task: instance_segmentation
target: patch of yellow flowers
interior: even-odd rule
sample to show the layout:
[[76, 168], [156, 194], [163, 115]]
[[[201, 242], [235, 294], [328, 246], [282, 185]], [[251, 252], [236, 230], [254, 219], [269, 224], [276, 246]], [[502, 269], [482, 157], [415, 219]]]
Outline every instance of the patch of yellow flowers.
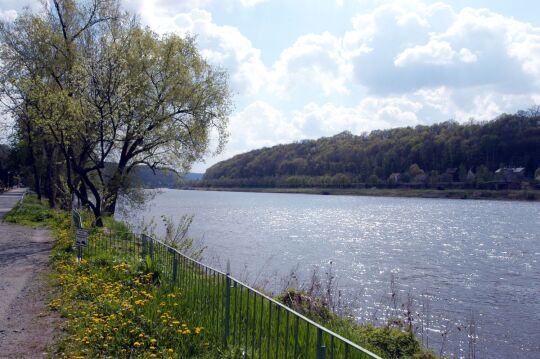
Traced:
[[137, 269], [137, 264], [113, 258], [108, 261], [98, 261], [91, 257], [87, 260], [77, 263], [73, 255], [61, 255], [69, 246], [69, 230], [64, 228], [56, 228], [55, 232], [58, 239], [53, 258], [53, 282], [59, 289], [49, 304], [50, 309], [57, 311], [65, 318], [64, 328], [68, 335], [61, 342], [55, 355], [61, 357], [80, 358], [184, 358], [199, 355], [208, 350], [208, 339], [202, 326], [190, 326], [183, 316], [182, 295], [177, 290], [157, 287], [152, 283], [153, 273], [143, 273]]

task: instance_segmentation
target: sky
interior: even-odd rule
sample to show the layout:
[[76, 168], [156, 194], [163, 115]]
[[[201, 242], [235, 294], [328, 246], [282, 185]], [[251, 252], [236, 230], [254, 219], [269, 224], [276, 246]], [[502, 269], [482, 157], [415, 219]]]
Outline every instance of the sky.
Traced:
[[[203, 172], [210, 165], [239, 153], [267, 146], [334, 135], [343, 131], [359, 134], [374, 130], [447, 121], [489, 120], [503, 113], [511, 113], [540, 104], [540, 0], [445, 1], [398, 0], [392, 1], [369, 0], [122, 0], [126, 9], [139, 15], [142, 23], [160, 33], [195, 34], [200, 51], [210, 63], [228, 70], [235, 108], [230, 118], [229, 141], [224, 152], [194, 165], [193, 172]], [[0, 0], [0, 18], [11, 19], [25, 6], [38, 6], [39, 0]]]

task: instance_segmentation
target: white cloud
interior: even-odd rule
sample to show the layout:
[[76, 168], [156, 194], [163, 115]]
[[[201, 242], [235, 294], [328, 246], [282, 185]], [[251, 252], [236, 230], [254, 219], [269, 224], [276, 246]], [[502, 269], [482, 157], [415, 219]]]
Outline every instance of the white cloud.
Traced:
[[457, 12], [447, 5], [440, 3], [428, 5], [420, 2], [405, 3], [397, 1], [380, 6], [371, 13], [356, 16], [353, 21], [353, 29], [345, 35], [344, 40], [354, 67], [355, 80], [373, 93], [404, 93], [427, 87], [449, 86], [455, 88], [465, 88], [479, 86], [490, 86], [493, 91], [520, 93], [526, 92], [540, 85], [540, 28], [484, 9], [465, 8]]
[[253, 7], [263, 2], [269, 1], [267, 0], [239, 0], [240, 4], [245, 7]]
[[282, 51], [279, 58], [273, 66], [272, 78], [274, 87], [283, 95], [291, 90], [305, 91], [311, 89], [322, 90], [325, 95], [348, 92], [346, 85], [351, 69], [344, 56], [342, 45], [340, 39], [327, 32], [320, 34], [310, 34], [299, 37], [292, 46]]
[[196, 9], [171, 15], [151, 1], [145, 1], [139, 10], [143, 17], [143, 21], [156, 31], [161, 33], [192, 34], [197, 35], [197, 42], [202, 54], [212, 63], [229, 70], [234, 91], [244, 95], [256, 93], [267, 81], [267, 67], [262, 63], [260, 50], [254, 47], [250, 41], [236, 27], [216, 24], [208, 10]]
[[122, 0], [124, 6], [132, 10], [139, 8], [146, 2], [150, 2], [151, 5], [156, 8], [165, 9], [171, 14], [177, 13], [181, 11], [189, 11], [195, 9], [207, 9], [217, 4], [224, 5], [230, 10], [240, 7], [251, 8], [269, 0], [147, 0]]
[[457, 62], [470, 63], [475, 63], [479, 58], [470, 50], [466, 48], [461, 48], [459, 51], [455, 51], [450, 43], [446, 41], [432, 39], [425, 45], [419, 45], [412, 47], [410, 47], [399, 53], [394, 61], [394, 65], [397, 67], [405, 67], [411, 65], [416, 65], [420, 64], [427, 65], [451, 65], [459, 63]]
[[12, 22], [17, 16], [17, 11], [12, 9], [10, 10], [3, 10], [5, 11], [0, 10], [0, 19], [1, 21]]
[[445, 65], [452, 64], [456, 55], [456, 53], [448, 42], [444, 41], [438, 41], [432, 39], [425, 45], [419, 45], [405, 49], [404, 51], [398, 54], [394, 62], [395, 67], [404, 67], [413, 64], [417, 64], [419, 63], [424, 64]]
[[478, 57], [470, 50], [466, 48], [461, 48], [459, 52], [459, 60], [465, 63], [469, 63], [476, 62], [478, 59]]

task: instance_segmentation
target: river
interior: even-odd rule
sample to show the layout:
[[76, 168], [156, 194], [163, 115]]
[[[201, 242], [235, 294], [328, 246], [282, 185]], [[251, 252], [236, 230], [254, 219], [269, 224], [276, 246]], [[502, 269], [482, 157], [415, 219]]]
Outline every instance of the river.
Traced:
[[337, 196], [167, 190], [160, 190], [144, 209], [125, 212], [118, 217], [136, 225], [164, 215], [178, 218], [186, 213], [195, 215], [189, 234], [207, 245], [204, 258], [207, 263], [223, 266], [230, 259], [233, 275], [276, 292], [289, 285], [306, 286], [314, 270], [318, 270], [322, 282], [326, 284], [329, 276], [334, 277], [340, 296], [338, 309], [352, 313], [360, 322], [383, 323], [393, 316], [403, 317], [404, 310], [410, 309], [417, 336], [437, 353], [466, 358], [473, 350], [477, 358], [540, 358], [540, 204], [526, 202]]

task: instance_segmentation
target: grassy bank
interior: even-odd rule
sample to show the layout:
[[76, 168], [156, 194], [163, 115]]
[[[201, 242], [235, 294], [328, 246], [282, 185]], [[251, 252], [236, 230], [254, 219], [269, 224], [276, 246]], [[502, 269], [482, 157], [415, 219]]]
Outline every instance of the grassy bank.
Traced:
[[[259, 341], [259, 349], [246, 350], [251, 340], [231, 340], [228, 351], [221, 350], [220, 320], [209, 315], [213, 312], [212, 305], [219, 305], [219, 301], [213, 301], [223, 293], [223, 281], [217, 281], [204, 272], [185, 266], [179, 281], [191, 281], [192, 286], [182, 287], [172, 286], [160, 263], [168, 261], [166, 254], [156, 258], [123, 255], [119, 247], [103, 246], [88, 252], [80, 263], [76, 261], [68, 213], [50, 211], [33, 196], [28, 197], [5, 217], [7, 221], [35, 226], [45, 225], [51, 228], [56, 238], [56, 244], [51, 257], [51, 281], [56, 290], [50, 302], [51, 310], [58, 311], [64, 319], [63, 325], [64, 335], [55, 346], [54, 357], [85, 358], [250, 358], [260, 356], [269, 333], [285, 333], [288, 327], [278, 321], [250, 332], [250, 337]], [[289, 306], [338, 333], [386, 358], [435, 358], [432, 354], [423, 350], [413, 334], [389, 326], [380, 328], [355, 323], [350, 319], [336, 316], [322, 305], [312, 305], [318, 301], [301, 293], [291, 291], [276, 298]], [[256, 327], [255, 322], [266, 321], [265, 303], [254, 302], [252, 309], [257, 315], [242, 317], [241, 312], [232, 311], [232, 317], [238, 319], [239, 326], [233, 325], [231, 339], [244, 335], [237, 335]], [[102, 241], [114, 231], [126, 231], [124, 224], [107, 219], [107, 229], [92, 228], [89, 232], [89, 241]], [[250, 294], [235, 287], [233, 291], [231, 308], [249, 304]], [[300, 325], [297, 330], [301, 340], [317, 334]], [[85, 227], [91, 229], [91, 216], [85, 215]], [[311, 350], [307, 356], [300, 354], [297, 358], [312, 357]], [[307, 346], [300, 340], [300, 348]], [[291, 352], [295, 343], [290, 342]]]
[[329, 195], [341, 195], [364, 196], [387, 197], [427, 198], [466, 199], [495, 200], [530, 201], [540, 201], [540, 190], [496, 190], [460, 189], [437, 190], [435, 189], [355, 189], [323, 188], [219, 188], [197, 187], [187, 187], [182, 189], [209, 191], [253, 192], [260, 193], [287, 193], [306, 194]]

